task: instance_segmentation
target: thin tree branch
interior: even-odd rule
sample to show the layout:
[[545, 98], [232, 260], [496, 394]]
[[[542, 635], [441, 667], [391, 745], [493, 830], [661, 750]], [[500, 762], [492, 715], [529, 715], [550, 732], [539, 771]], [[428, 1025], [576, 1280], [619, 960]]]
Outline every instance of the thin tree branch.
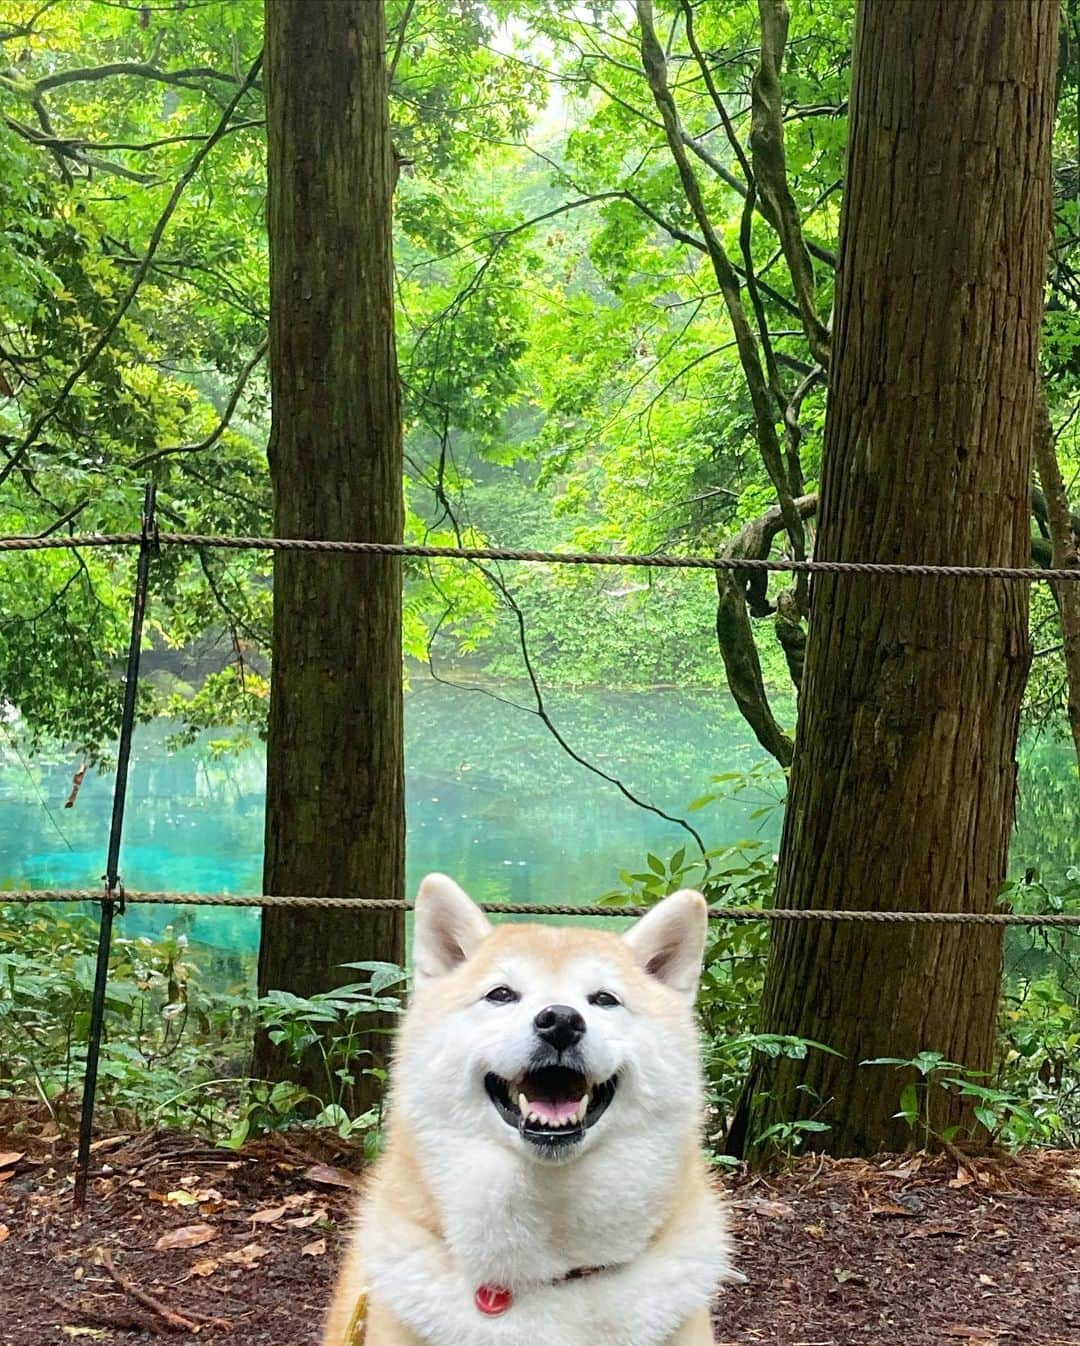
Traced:
[[55, 156], [63, 156], [87, 168], [121, 177], [143, 186], [155, 184], [159, 180], [153, 175], [140, 172], [87, 154], [72, 142], [56, 136], [41, 135], [32, 128], [9, 116], [5, 116], [4, 120], [6, 125], [29, 143], [50, 150]]
[[241, 396], [253, 372], [267, 352], [269, 337], [262, 341], [241, 371], [221, 417], [214, 430], [201, 441], [158, 449], [147, 453], [134, 460], [129, 466], [131, 470], [136, 470], [149, 463], [174, 454], [199, 453], [214, 446], [220, 439], [230, 424]]
[[[533, 693], [534, 707], [525, 706], [473, 684], [466, 689], [482, 692], [507, 705], [537, 716], [564, 752], [580, 766], [614, 786], [630, 802], [680, 827], [692, 836], [701, 853], [705, 871], [709, 873], [709, 859], [702, 837], [685, 819], [670, 814], [633, 793], [619, 778], [603, 770], [577, 752], [562, 734], [548, 712], [530, 652], [524, 614], [512, 592], [497, 570], [476, 562], [471, 562], [490, 586], [496, 590], [515, 617], [523, 663]], [[460, 546], [462, 542], [461, 529], [444, 489], [441, 471], [437, 484], [433, 487], [444, 517], [448, 520]], [[445, 613], [428, 642], [428, 663], [433, 677], [447, 685], [462, 687], [467, 686], [438, 676], [434, 667], [432, 647], [435, 636], [445, 617]]]
[[787, 37], [789, 14], [785, 0], [758, 0], [762, 36], [760, 58], [751, 86], [752, 110], [751, 146], [757, 191], [769, 202], [769, 212], [773, 217], [788, 266], [811, 351], [816, 361], [827, 369], [830, 357], [830, 340], [828, 330], [817, 314], [813, 271], [803, 236], [798, 211], [787, 180], [786, 161], [779, 77]]
[[416, 0], [407, 0], [406, 7], [399, 24], [393, 55], [388, 63], [387, 84], [388, 89], [392, 89], [394, 78], [403, 50], [407, 34], [408, 25], [415, 7]]
[[[173, 71], [166, 71], [150, 64], [137, 62], [116, 62], [95, 67], [79, 68], [48, 75], [34, 82], [34, 87], [41, 92], [79, 82], [96, 82], [116, 76], [135, 76], [167, 84], [192, 87], [191, 80], [206, 79], [229, 84], [239, 83], [237, 77], [206, 67], [194, 67]], [[259, 87], [251, 76], [243, 81], [243, 87]]]
[[177, 182], [153, 231], [144, 257], [123, 297], [87, 353], [68, 376], [55, 399], [35, 416], [26, 434], [0, 471], [0, 486], [4, 483], [14, 470], [22, 463], [42, 429], [54, 418], [79, 380], [90, 368], [108, 345], [145, 279], [169, 222], [178, 205], [185, 190], [213, 148], [226, 133], [233, 114], [245, 95], [253, 85], [262, 62], [261, 52], [223, 113], [214, 131], [193, 157], [188, 167]]
[[[757, 615], [767, 615], [771, 609], [767, 601], [767, 573], [759, 571], [717, 571], [717, 639], [729, 686], [741, 713], [761, 745], [785, 768], [790, 766], [793, 754], [793, 741], [781, 728], [773, 715], [747, 610], [749, 598]], [[763, 515], [745, 525], [720, 551], [722, 556], [759, 559], [766, 557], [776, 536], [785, 526], [782, 512], [775, 505]], [[809, 518], [817, 509], [817, 495], [808, 495], [794, 502], [801, 518]]]
[[[211, 133], [189, 133], [163, 137], [147, 142], [98, 142], [75, 138], [48, 137], [44, 136], [36, 137], [36, 142], [44, 147], [63, 145], [79, 150], [93, 150], [105, 152], [146, 152], [168, 145], [191, 142], [204, 142]], [[260, 118], [234, 123], [230, 128], [230, 133], [245, 129], [265, 126], [265, 119]]]
[[679, 172], [686, 196], [706, 243], [718, 284], [723, 294], [754, 409], [759, 451], [775, 490], [795, 557], [801, 560], [805, 554], [803, 526], [793, 501], [773, 417], [772, 401], [760, 360], [756, 341], [741, 300], [737, 275], [712, 224], [696, 176], [688, 158], [677, 110], [667, 82], [665, 56], [655, 33], [652, 0], [636, 0], [641, 36], [641, 52], [643, 69], [664, 124], [669, 146]]
[[46, 537], [58, 531], [77, 517], [89, 504], [89, 499], [83, 499], [46, 527], [37, 533], [36, 537]]
[[0, 31], [0, 45], [8, 41], [24, 39], [34, 35], [37, 21], [59, 2], [59, 0], [46, 0], [39, 9], [25, 22], [12, 28]]
[[535, 701], [533, 711], [566, 754], [579, 765], [611, 784], [630, 802], [680, 827], [693, 838], [700, 851], [707, 871], [708, 867], [707, 851], [702, 838], [695, 828], [683, 818], [668, 813], [633, 793], [619, 778], [603, 770], [582, 756], [569, 744], [551, 718], [546, 706], [528, 646], [527, 631], [523, 611], [502, 578], [478, 563], [474, 563], [499, 592], [513, 613], [517, 624], [522, 659]]

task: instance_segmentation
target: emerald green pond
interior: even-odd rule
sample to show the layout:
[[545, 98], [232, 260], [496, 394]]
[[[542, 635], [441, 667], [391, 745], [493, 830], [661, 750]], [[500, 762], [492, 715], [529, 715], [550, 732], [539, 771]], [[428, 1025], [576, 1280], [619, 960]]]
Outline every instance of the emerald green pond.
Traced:
[[[454, 875], [478, 898], [496, 901], [588, 901], [617, 885], [620, 868], [640, 868], [648, 850], [665, 856], [690, 839], [678, 826], [632, 804], [618, 790], [566, 757], [536, 716], [506, 705], [487, 694], [425, 682], [413, 687], [406, 700], [408, 887], [436, 867]], [[740, 716], [722, 693], [672, 690], [629, 692], [592, 690], [551, 694], [548, 710], [573, 747], [644, 800], [693, 822], [710, 846], [753, 837], [775, 846], [781, 826], [776, 777], [692, 814], [686, 808], [721, 772], [744, 772], [765, 759]], [[215, 760], [203, 745], [170, 754], [166, 749], [167, 728], [153, 724], [136, 730], [121, 869], [128, 888], [241, 893], [260, 891], [264, 792], [262, 748]], [[74, 809], [63, 808], [78, 761], [57, 754], [34, 761], [28, 770], [0, 735], [0, 878], [7, 886], [99, 888], [104, 867], [113, 776], [87, 774]], [[1023, 745], [1019, 820], [1012, 853], [1013, 868], [1059, 873], [1080, 861], [1080, 800], [1070, 746], [1045, 737]], [[193, 913], [192, 938], [239, 952], [256, 949], [259, 913], [201, 908]], [[148, 933], [173, 919], [175, 908], [135, 908], [123, 920], [128, 933]]]

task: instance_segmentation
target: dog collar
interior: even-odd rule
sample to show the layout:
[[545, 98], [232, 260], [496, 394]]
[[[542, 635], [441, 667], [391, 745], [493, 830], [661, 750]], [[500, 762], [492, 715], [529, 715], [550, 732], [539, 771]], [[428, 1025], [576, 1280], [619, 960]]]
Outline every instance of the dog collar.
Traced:
[[[513, 1305], [513, 1296], [511, 1291], [503, 1287], [485, 1283], [476, 1289], [474, 1296], [474, 1302], [478, 1310], [486, 1316], [498, 1316], [506, 1312]], [[600, 1272], [604, 1268], [587, 1266], [570, 1269], [565, 1275], [550, 1283], [555, 1284], [586, 1278]]]

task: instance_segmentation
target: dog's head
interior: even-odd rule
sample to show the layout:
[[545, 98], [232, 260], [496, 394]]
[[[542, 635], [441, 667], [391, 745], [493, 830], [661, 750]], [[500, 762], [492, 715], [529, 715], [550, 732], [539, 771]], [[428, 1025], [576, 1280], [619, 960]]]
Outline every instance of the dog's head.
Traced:
[[604, 1144], [605, 1137], [687, 1129], [697, 1124], [700, 1093], [698, 1046], [693, 1007], [706, 935], [706, 903], [699, 893], [684, 890], [667, 897], [623, 935], [586, 929], [510, 924], [494, 927], [453, 880], [434, 874], [423, 881], [416, 903], [414, 931], [415, 991], [402, 1029], [395, 1083], [396, 1096], [410, 1125], [423, 1134], [494, 1140], [540, 1161], [564, 1162]]

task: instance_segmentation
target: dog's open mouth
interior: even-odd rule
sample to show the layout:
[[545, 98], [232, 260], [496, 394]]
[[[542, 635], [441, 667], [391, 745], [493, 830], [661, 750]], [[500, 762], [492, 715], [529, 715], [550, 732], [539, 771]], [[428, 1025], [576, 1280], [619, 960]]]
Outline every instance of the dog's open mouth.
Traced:
[[583, 1073], [563, 1066], [548, 1066], [528, 1072], [514, 1080], [506, 1080], [490, 1072], [485, 1078], [486, 1090], [500, 1116], [526, 1139], [541, 1144], [554, 1144], [580, 1139], [606, 1110], [615, 1093], [617, 1081], [615, 1076], [599, 1084], [592, 1084]]

